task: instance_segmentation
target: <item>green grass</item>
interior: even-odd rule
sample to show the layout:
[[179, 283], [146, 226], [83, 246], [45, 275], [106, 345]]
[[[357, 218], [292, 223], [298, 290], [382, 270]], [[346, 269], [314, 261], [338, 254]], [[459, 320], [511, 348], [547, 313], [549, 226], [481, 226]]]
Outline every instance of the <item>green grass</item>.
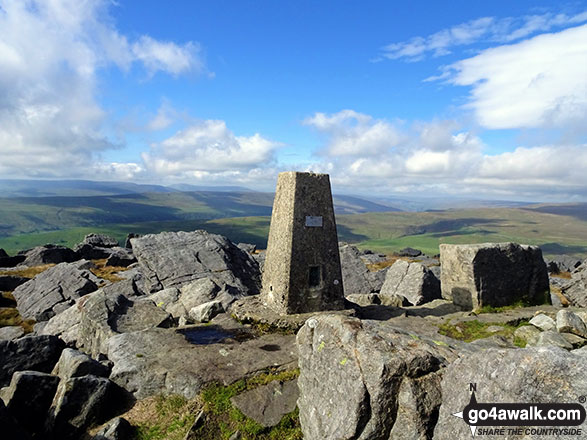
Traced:
[[155, 404], [146, 410], [150, 416], [148, 421], [144, 421], [135, 425], [136, 435], [136, 440], [183, 440], [186, 434], [193, 424], [197, 415], [198, 403], [196, 400], [189, 400], [182, 396], [177, 395], [163, 396], [160, 395], [155, 398]]
[[[171, 195], [156, 194], [81, 198], [44, 198], [23, 201], [19, 199], [0, 199], [0, 247], [10, 253], [47, 243], [62, 244], [70, 247], [79, 242], [91, 231], [115, 236], [121, 244], [128, 233], [155, 233], [170, 231], [203, 229], [226, 236], [235, 242], [249, 242], [262, 249], [266, 247], [270, 220], [269, 213], [273, 196], [262, 193], [229, 193], [222, 195], [218, 193], [180, 193]], [[541, 246], [544, 254], [548, 256], [567, 254], [587, 257], [587, 221], [579, 215], [559, 215], [532, 209], [508, 208], [481, 208], [427, 212], [380, 212], [336, 216], [339, 240], [355, 244], [364, 249], [390, 254], [408, 246], [420, 249], [428, 255], [438, 254], [440, 243], [461, 244], [510, 241]]]
[[211, 440], [228, 439], [237, 429], [241, 433], [243, 440], [302, 440], [302, 435], [299, 423], [297, 409], [283, 417], [279, 424], [271, 428], [267, 428], [248, 418], [232, 405], [230, 398], [242, 392], [268, 383], [275, 380], [287, 381], [293, 379], [299, 375], [299, 370], [293, 370], [277, 373], [268, 373], [249, 379], [242, 379], [229, 386], [214, 384], [205, 389], [201, 395], [207, 415], [206, 423], [196, 432], [196, 439], [201, 440]]
[[[500, 335], [513, 340], [513, 333], [520, 327], [529, 323], [523, 322], [517, 325], [513, 325], [502, 323], [484, 323], [477, 320], [459, 322], [454, 325], [449, 322], [439, 325], [439, 333], [452, 338], [466, 342], [471, 342], [475, 340], [486, 338], [495, 335]], [[490, 332], [486, 330], [491, 326], [498, 326], [503, 327], [503, 330], [496, 332]]]

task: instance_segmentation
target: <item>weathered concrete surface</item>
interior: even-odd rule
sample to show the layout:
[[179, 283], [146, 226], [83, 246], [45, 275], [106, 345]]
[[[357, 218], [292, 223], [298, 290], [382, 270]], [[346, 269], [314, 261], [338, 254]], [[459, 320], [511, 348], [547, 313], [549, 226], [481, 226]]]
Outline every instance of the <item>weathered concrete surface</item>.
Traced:
[[308, 320], [297, 335], [300, 372], [298, 383], [300, 390], [298, 405], [304, 438], [313, 439], [389, 439], [392, 431], [414, 435], [418, 438], [426, 438], [433, 428], [440, 401], [439, 373], [459, 355], [449, 344], [453, 342], [439, 335], [436, 340], [405, 332], [387, 323], [366, 321], [334, 315], [322, 315]]
[[485, 306], [503, 306], [510, 305], [520, 300], [530, 304], [540, 304], [544, 302], [549, 291], [548, 273], [539, 247], [522, 245], [514, 243], [487, 243], [470, 245], [440, 245], [440, 259], [442, 270], [441, 279], [442, 297], [466, 308], [473, 309]]
[[[547, 402], [574, 403], [578, 401], [579, 397], [587, 395], [587, 375], [583, 372], [587, 361], [587, 352], [579, 350], [571, 353], [556, 347], [522, 349], [492, 349], [461, 357], [447, 368], [442, 381], [442, 401], [438, 422], [434, 431], [434, 440], [450, 440], [471, 438], [470, 427], [462, 420], [452, 415], [462, 411], [469, 402], [471, 395], [469, 388], [470, 383], [477, 384], [476, 400], [480, 403], [530, 403]], [[494, 440], [506, 438], [511, 440], [542, 439], [546, 436], [515, 436], [485, 436], [481, 438]], [[578, 439], [574, 436], [558, 436], [557, 439]]]
[[205, 384], [216, 381], [227, 385], [241, 378], [251, 376], [270, 367], [294, 367], [297, 359], [294, 335], [270, 334], [251, 339], [239, 328], [228, 331], [234, 335], [215, 343], [201, 345], [190, 343], [185, 337], [196, 339], [210, 332], [222, 332], [226, 329], [213, 325], [199, 326], [192, 330], [184, 329], [185, 335], [174, 329], [154, 329], [117, 335], [108, 340], [108, 357], [114, 364], [110, 378], [140, 399], [160, 393], [170, 394], [175, 393], [193, 399]]
[[248, 253], [243, 251], [223, 236], [212, 234], [202, 230], [191, 232], [166, 232], [158, 234], [150, 234], [131, 240], [134, 253], [146, 279], [147, 289], [152, 292], [171, 287], [180, 287], [192, 281], [202, 278], [211, 278], [219, 284], [227, 284], [239, 290], [244, 294], [251, 294], [258, 293], [260, 286], [260, 275], [257, 263]]
[[[233, 303], [230, 312], [232, 316], [242, 323], [257, 325], [281, 331], [296, 332], [302, 327], [307, 319], [313, 316], [328, 313], [333, 313], [332, 311], [304, 313], [298, 314], [290, 314], [286, 315], [282, 314], [262, 303], [262, 298], [258, 295], [243, 298]], [[346, 316], [355, 316], [356, 312], [352, 307], [335, 312]]]
[[262, 292], [263, 302], [278, 312], [284, 314], [302, 313], [327, 310], [338, 310], [344, 308], [344, 300], [338, 243], [329, 176], [324, 174], [293, 172], [281, 172], [278, 178], [263, 274]]

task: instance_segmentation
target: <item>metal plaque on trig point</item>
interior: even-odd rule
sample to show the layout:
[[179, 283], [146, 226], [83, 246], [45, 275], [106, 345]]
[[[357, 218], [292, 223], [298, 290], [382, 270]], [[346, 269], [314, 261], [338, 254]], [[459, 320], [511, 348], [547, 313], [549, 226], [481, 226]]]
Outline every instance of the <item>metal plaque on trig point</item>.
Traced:
[[322, 227], [323, 225], [323, 217], [321, 216], [306, 216], [305, 221], [305, 226], [308, 227]]

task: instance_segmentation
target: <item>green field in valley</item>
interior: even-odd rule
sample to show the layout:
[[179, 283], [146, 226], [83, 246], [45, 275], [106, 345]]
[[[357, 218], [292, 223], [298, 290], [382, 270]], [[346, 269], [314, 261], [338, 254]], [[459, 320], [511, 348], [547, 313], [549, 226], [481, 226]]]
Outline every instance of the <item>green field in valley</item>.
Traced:
[[[356, 244], [361, 248], [389, 254], [408, 246], [420, 249], [430, 255], [437, 254], [439, 243], [473, 243], [510, 241], [541, 246], [545, 255], [570, 254], [587, 258], [587, 219], [584, 213], [585, 205], [550, 205], [527, 208], [491, 208], [426, 212], [386, 212], [343, 215], [337, 215], [339, 240]], [[0, 238], [0, 247], [11, 253], [45, 243], [52, 243], [72, 246], [90, 232], [104, 233], [115, 236], [121, 243], [129, 232], [145, 234], [170, 231], [203, 229], [229, 237], [233, 242], [246, 242], [255, 244], [260, 248], [265, 248], [270, 220], [269, 216], [248, 216], [211, 219], [145, 221], [127, 223], [123, 222], [70, 228], [47, 232], [21, 234]]]

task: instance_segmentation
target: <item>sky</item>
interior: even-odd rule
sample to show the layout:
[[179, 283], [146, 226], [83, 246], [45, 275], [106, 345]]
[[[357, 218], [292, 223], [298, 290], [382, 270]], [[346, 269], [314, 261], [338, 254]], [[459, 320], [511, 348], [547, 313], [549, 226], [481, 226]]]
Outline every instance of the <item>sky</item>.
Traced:
[[71, 179], [128, 181], [153, 184], [240, 185], [259, 190], [273, 191], [278, 172], [292, 170], [329, 173], [334, 192], [377, 196], [477, 198], [561, 202], [587, 201], [587, 2], [517, 1], [377, 1], [173, 0], [0, 0], [0, 178]]

